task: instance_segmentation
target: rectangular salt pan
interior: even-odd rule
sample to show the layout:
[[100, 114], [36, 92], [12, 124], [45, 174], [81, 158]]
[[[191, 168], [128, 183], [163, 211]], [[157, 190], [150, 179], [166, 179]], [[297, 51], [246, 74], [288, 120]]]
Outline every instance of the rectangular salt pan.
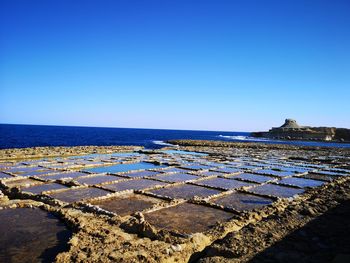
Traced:
[[184, 173], [188, 172], [188, 170], [175, 167], [170, 168], [161, 170], [160, 171], [164, 173]]
[[86, 176], [90, 174], [79, 172], [68, 172], [66, 173], [61, 173], [50, 175], [42, 175], [37, 177], [44, 179], [45, 180], [57, 180], [67, 178], [75, 178], [83, 176]]
[[22, 189], [23, 192], [27, 192], [35, 194], [41, 194], [42, 192], [55, 190], [67, 188], [66, 186], [60, 184], [54, 183], [47, 183], [28, 187]]
[[251, 165], [242, 165], [237, 167], [244, 170], [254, 170], [262, 168], [257, 166]]
[[146, 209], [150, 208], [154, 205], [158, 203], [165, 202], [160, 199], [138, 194], [132, 194], [124, 196], [117, 197], [95, 201], [90, 203], [97, 206], [103, 209], [117, 214], [123, 216], [131, 214], [136, 212], [140, 212]]
[[218, 175], [222, 176], [223, 174], [219, 172], [207, 171], [208, 172], [204, 171], [204, 172], [199, 171], [194, 174], [197, 174], [201, 176], [207, 177], [208, 176], [220, 176]]
[[217, 209], [200, 205], [185, 203], [176, 206], [162, 209], [149, 213], [145, 214], [146, 221], [158, 228], [170, 230], [186, 234], [190, 234], [198, 232], [202, 232], [208, 230], [218, 222], [226, 221], [233, 216], [231, 213]]
[[28, 172], [40, 170], [44, 169], [44, 168], [36, 166], [30, 167], [32, 166], [20, 166], [18, 167], [14, 167], [7, 170], [7, 172], [10, 172], [16, 174], [20, 174], [24, 172]]
[[271, 204], [273, 201], [272, 199], [258, 196], [244, 193], [234, 192], [234, 193], [221, 197], [215, 198], [210, 200], [210, 202], [237, 210], [237, 211], [250, 210], [262, 207], [263, 206]]
[[211, 168], [211, 167], [203, 165], [197, 164], [194, 164], [190, 165], [182, 166], [182, 168], [192, 170], [206, 170], [210, 168]]
[[14, 177], [10, 175], [5, 173], [0, 172], [0, 179], [12, 178]]
[[194, 152], [189, 151], [175, 150], [167, 150], [163, 151], [164, 153], [171, 154], [175, 154], [190, 155], [206, 156], [208, 155], [204, 153]]
[[277, 182], [284, 184], [292, 185], [300, 187], [315, 187], [323, 185], [326, 182], [309, 179], [308, 179], [297, 177], [292, 177], [288, 178], [285, 178]]
[[136, 190], [141, 190], [149, 188], [154, 188], [152, 187], [167, 185], [167, 183], [157, 181], [153, 180], [141, 179], [137, 179], [133, 180], [129, 180], [111, 184], [105, 185], [104, 188], [115, 191]]
[[190, 199], [194, 197], [195, 196], [202, 197], [206, 197], [218, 194], [222, 191], [205, 187], [186, 184], [183, 185], [168, 187], [159, 189], [151, 190], [149, 192], [162, 196], [181, 199]]
[[52, 214], [39, 209], [21, 208], [17, 208], [15, 209], [8, 209], [0, 210], [0, 262], [54, 262], [57, 254], [64, 251], [69, 247], [65, 244], [69, 241], [71, 234], [62, 222]]
[[189, 181], [193, 180], [200, 179], [200, 177], [193, 175], [181, 173], [176, 173], [174, 174], [166, 174], [154, 177], [156, 179], [158, 179], [170, 182], [182, 182]]
[[111, 175], [95, 175], [97, 176], [81, 177], [74, 180], [78, 182], [81, 184], [94, 185], [110, 182], [121, 180], [125, 180], [125, 178]]
[[159, 174], [159, 172], [151, 171], [141, 171], [137, 172], [131, 172], [123, 175], [130, 177], [139, 177], [154, 176], [158, 174]]
[[302, 168], [303, 167], [289, 166], [273, 166], [272, 169], [276, 169], [276, 170], [278, 169], [282, 171], [286, 171], [296, 173], [305, 173], [309, 171], [310, 171], [310, 169]]
[[275, 180], [275, 178], [266, 176], [253, 174], [249, 173], [244, 173], [242, 174], [241, 174], [230, 176], [230, 178], [238, 178], [243, 180], [252, 181], [250, 182], [264, 183], [273, 180]]
[[234, 189], [242, 187], [250, 186], [254, 186], [256, 184], [236, 180], [232, 179], [220, 178], [209, 178], [211, 179], [200, 180], [202, 181], [195, 182], [195, 184], [202, 185], [204, 185], [212, 187], [216, 187], [228, 190], [230, 189]]
[[212, 169], [212, 171], [224, 173], [238, 173], [243, 171], [237, 168], [229, 167], [224, 167], [222, 168], [216, 169]]
[[164, 166], [152, 164], [153, 163], [142, 162], [137, 163], [121, 164], [116, 165], [99, 167], [87, 169], [84, 170], [86, 171], [98, 173], [119, 173], [126, 172], [134, 170], [142, 170], [159, 168], [164, 167]]
[[47, 175], [52, 173], [56, 173], [58, 171], [46, 169], [41, 169], [43, 170], [38, 170], [34, 171], [24, 172], [18, 175], [23, 176], [35, 176], [44, 175], [48, 174]]
[[329, 182], [337, 178], [334, 176], [324, 175], [318, 174], [314, 174], [310, 173], [308, 174], [303, 175], [300, 177], [308, 179], [320, 180], [324, 181]]
[[98, 188], [91, 187], [87, 188], [82, 188], [72, 189], [65, 191], [48, 194], [52, 197], [61, 201], [70, 203], [85, 200], [83, 199], [88, 199], [92, 198], [105, 196], [111, 193], [111, 192], [100, 189]]
[[6, 182], [6, 185], [9, 187], [29, 187], [30, 185], [41, 184], [43, 183], [37, 180], [29, 179], [25, 178], [27, 179], [21, 179], [13, 180]]
[[258, 170], [254, 171], [254, 173], [259, 174], [267, 175], [271, 175], [280, 177], [284, 177], [291, 176], [295, 174], [294, 172], [286, 171], [278, 171], [270, 169], [261, 169], [263, 170]]
[[294, 196], [302, 193], [305, 191], [302, 189], [282, 186], [271, 184], [267, 184], [259, 186], [252, 188], [251, 187], [248, 191], [253, 193], [265, 195], [278, 197], [283, 198], [293, 197]]
[[311, 173], [317, 174], [329, 176], [335, 176], [333, 177], [342, 176], [348, 176], [349, 174], [342, 173], [334, 171], [324, 170], [323, 171], [321, 169], [320, 171], [316, 171]]

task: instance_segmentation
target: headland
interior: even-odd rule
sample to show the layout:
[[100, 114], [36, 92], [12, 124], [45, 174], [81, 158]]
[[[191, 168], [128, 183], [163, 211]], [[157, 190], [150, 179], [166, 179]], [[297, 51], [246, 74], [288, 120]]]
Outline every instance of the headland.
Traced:
[[261, 137], [273, 139], [284, 140], [305, 140], [318, 141], [341, 142], [350, 142], [350, 129], [343, 128], [329, 127], [320, 127], [300, 126], [295, 120], [291, 119], [286, 119], [284, 124], [279, 127], [275, 127], [271, 128], [268, 132], [253, 132], [252, 135], [254, 137]]

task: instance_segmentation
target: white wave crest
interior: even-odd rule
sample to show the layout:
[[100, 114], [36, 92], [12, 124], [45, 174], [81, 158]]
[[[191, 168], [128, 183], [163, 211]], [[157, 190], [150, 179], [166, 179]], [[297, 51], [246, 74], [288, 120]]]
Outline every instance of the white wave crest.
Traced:
[[218, 137], [220, 137], [232, 140], [245, 141], [269, 141], [269, 139], [265, 138], [258, 138], [247, 136], [232, 136], [218, 135]]
[[165, 146], [175, 146], [175, 145], [168, 143], [165, 142], [160, 140], [153, 140], [152, 142], [155, 144]]

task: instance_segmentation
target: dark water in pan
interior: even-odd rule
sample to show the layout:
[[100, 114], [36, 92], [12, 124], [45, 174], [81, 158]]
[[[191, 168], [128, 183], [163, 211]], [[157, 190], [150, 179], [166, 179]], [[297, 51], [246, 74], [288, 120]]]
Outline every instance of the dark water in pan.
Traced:
[[0, 210], [0, 262], [5, 263], [10, 262], [14, 263], [31, 262], [53, 262], [57, 254], [68, 249], [67, 243], [71, 235], [64, 224], [51, 214], [45, 211], [39, 209], [21, 208], [11, 209]]

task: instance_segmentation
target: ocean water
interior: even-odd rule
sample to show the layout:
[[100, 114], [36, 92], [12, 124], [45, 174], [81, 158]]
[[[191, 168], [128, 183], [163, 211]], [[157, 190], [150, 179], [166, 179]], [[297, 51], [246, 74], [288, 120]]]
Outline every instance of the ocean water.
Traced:
[[311, 145], [341, 147], [350, 147], [350, 144], [312, 142], [288, 141], [278, 141], [267, 139], [250, 137], [250, 132], [238, 132], [206, 131], [176, 130], [152, 129], [115, 128], [82, 127], [60, 126], [26, 125], [4, 124], [0, 124], [0, 149], [11, 148], [17, 148], [41, 146], [68, 146], [91, 145], [105, 146], [108, 145], [140, 145], [150, 149], [162, 148], [166, 145], [165, 141], [176, 139], [216, 140], [231, 141], [241, 141], [245, 142], [250, 141], [269, 143], [278, 143], [302, 145]]
[[141, 145], [147, 148], [160, 148], [168, 145], [163, 141], [175, 139], [188, 139], [211, 140], [219, 140], [219, 135], [230, 136], [249, 136], [249, 133], [239, 132], [196, 131], [184, 130], [143, 129], [121, 128], [76, 127], [64, 126], [22, 125], [0, 124], [0, 148], [16, 148], [40, 146], [68, 146], [91, 145], [105, 146], [108, 145]]

